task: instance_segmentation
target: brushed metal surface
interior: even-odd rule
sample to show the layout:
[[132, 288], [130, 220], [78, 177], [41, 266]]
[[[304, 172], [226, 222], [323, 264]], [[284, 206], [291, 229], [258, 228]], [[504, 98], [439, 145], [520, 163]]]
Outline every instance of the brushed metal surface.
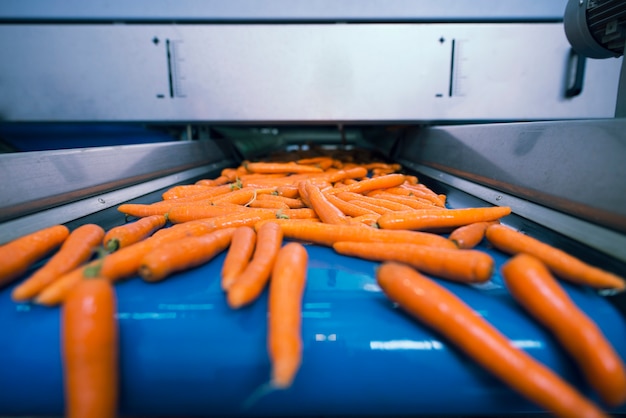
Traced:
[[91, 148], [0, 154], [0, 221], [5, 221], [56, 206], [86, 198], [197, 167], [227, 163], [231, 157], [215, 141], [193, 141]]
[[614, 115], [621, 59], [588, 61], [581, 95], [565, 98], [570, 48], [561, 23], [413, 24], [123, 24], [116, 25], [90, 24], [0, 24], [0, 87], [0, 121], [57, 121], [222, 122], [286, 122], [290, 123], [357, 122], [368, 123], [529, 120], [610, 117]]

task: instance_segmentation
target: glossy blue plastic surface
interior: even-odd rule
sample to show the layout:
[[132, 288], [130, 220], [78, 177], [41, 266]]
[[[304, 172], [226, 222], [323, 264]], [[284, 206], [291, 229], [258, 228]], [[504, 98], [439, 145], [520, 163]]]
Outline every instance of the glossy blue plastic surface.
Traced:
[[[227, 306], [218, 280], [224, 254], [203, 266], [177, 275], [161, 283], [149, 284], [135, 278], [117, 285], [121, 351], [121, 410], [124, 414], [150, 416], [282, 416], [392, 415], [413, 414], [504, 414], [540, 411], [483, 370], [437, 335], [407, 316], [388, 301], [375, 282], [376, 263], [338, 255], [331, 249], [308, 244], [310, 262], [302, 315], [304, 347], [303, 364], [291, 389], [272, 392], [248, 402], [268, 380], [270, 371], [266, 345], [266, 293], [251, 306], [234, 312]], [[10, 287], [0, 291], [0, 354], [0, 415], [50, 415], [63, 413], [62, 373], [59, 342], [59, 309], [11, 302]], [[548, 333], [538, 326], [511, 300], [497, 272], [490, 283], [478, 287], [438, 281], [462, 298], [519, 346], [597, 400], [570, 361]], [[570, 295], [600, 326], [622, 356], [626, 359], [626, 323], [614, 307], [590, 291], [565, 285]], [[483, 246], [500, 266], [506, 258], [503, 254]]]

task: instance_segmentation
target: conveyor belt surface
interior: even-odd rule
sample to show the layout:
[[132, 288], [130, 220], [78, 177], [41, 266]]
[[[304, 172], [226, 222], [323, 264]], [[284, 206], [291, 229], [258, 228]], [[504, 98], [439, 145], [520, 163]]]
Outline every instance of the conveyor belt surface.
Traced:
[[[131, 416], [303, 416], [480, 415], [542, 412], [491, 376], [447, 342], [394, 307], [377, 286], [375, 279], [376, 263], [339, 255], [331, 249], [307, 244], [310, 259], [307, 286], [303, 302], [303, 364], [291, 389], [254, 398], [269, 378], [270, 368], [266, 345], [267, 292], [251, 306], [235, 311], [228, 307], [218, 281], [224, 253], [203, 266], [173, 276], [160, 284], [149, 284], [136, 277], [116, 285], [121, 348], [121, 412]], [[0, 338], [0, 415], [60, 415], [63, 411], [62, 373], [59, 340], [59, 309], [11, 302], [10, 287], [0, 290], [0, 316], [4, 325]], [[516, 305], [504, 287], [498, 270], [508, 257], [484, 243], [479, 247], [493, 256], [498, 267], [492, 281], [477, 287], [436, 280], [459, 296], [519, 346], [597, 400], [555, 340]], [[612, 304], [588, 289], [563, 284], [574, 301], [595, 320], [622, 356], [626, 359], [626, 320]]]

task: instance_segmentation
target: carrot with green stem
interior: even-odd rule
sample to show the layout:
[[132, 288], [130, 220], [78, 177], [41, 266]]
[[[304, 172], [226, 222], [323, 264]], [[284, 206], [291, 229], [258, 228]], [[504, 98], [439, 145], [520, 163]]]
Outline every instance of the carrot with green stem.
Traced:
[[346, 215], [338, 208], [331, 203], [317, 186], [307, 183], [304, 186], [312, 208], [314, 209], [318, 216], [323, 222], [333, 224], [340, 224], [346, 222]]
[[606, 417], [603, 411], [586, 398], [554, 372], [524, 351], [514, 346], [508, 338], [453, 293], [406, 265], [392, 262], [382, 263], [377, 272], [377, 281], [386, 296], [417, 320], [445, 337], [450, 342], [485, 369], [525, 397], [555, 415], [561, 417]]
[[54, 306], [62, 303], [72, 289], [84, 279], [84, 269], [99, 268], [99, 275], [113, 282], [119, 281], [136, 275], [144, 256], [153, 249], [165, 243], [173, 241], [190, 236], [199, 236], [214, 231], [216, 226], [199, 221], [177, 225], [173, 227], [160, 230], [150, 237], [87, 264], [79, 267], [65, 274], [45, 287], [35, 298], [36, 303], [47, 306]]
[[261, 201], [262, 200], [274, 201], [283, 203], [289, 207], [293, 209], [300, 208], [305, 208], [306, 206], [302, 200], [297, 198], [291, 198], [283, 196], [276, 194], [261, 194], [257, 196], [257, 200]]
[[284, 389], [290, 387], [300, 367], [302, 360], [302, 330], [301, 319], [302, 301], [306, 284], [308, 255], [304, 246], [298, 243], [292, 242], [287, 244], [279, 250], [273, 267], [269, 286], [268, 305], [268, 350], [271, 361], [272, 368], [270, 385], [275, 389]]
[[43, 289], [59, 277], [79, 266], [91, 258], [96, 249], [101, 243], [105, 232], [100, 226], [93, 224], [85, 224], [74, 229], [65, 240], [57, 252], [40, 268], [32, 275], [13, 289], [11, 297], [15, 301], [23, 301], [28, 300], [34, 297]]
[[256, 242], [256, 233], [252, 227], [243, 226], [245, 227], [238, 227], [233, 234], [230, 246], [227, 253], [222, 266], [221, 277], [221, 286], [223, 290], [227, 291], [230, 287], [238, 275], [242, 273], [245, 269], [251, 258], [255, 248]]
[[136, 221], [115, 227], [106, 232], [102, 241], [105, 249], [111, 252], [130, 245], [142, 240], [146, 238], [165, 225], [167, 220], [166, 216], [162, 215], [154, 215], [152, 216], [144, 217]]
[[228, 290], [227, 297], [227, 303], [232, 308], [237, 309], [249, 304], [256, 300], [265, 287], [270, 277], [273, 266], [277, 255], [282, 245], [283, 235], [281, 228], [276, 222], [265, 222], [257, 229], [257, 243], [252, 258], [242, 273], [237, 276]]
[[161, 281], [172, 274], [178, 272], [190, 269], [206, 263], [212, 259], [227, 248], [231, 241], [235, 228], [218, 229], [213, 232], [199, 236], [183, 238], [166, 244], [161, 245], [147, 253], [142, 260], [138, 271], [140, 276], [147, 282], [154, 282]]
[[70, 233], [69, 229], [63, 225], [55, 225], [50, 227], [44, 228], [11, 241], [1, 246], [0, 251], [0, 286], [10, 283], [24, 274], [36, 262], [56, 249], [63, 243]]
[[401, 262], [412, 266], [421, 272], [451, 281], [466, 283], [482, 283], [487, 281], [491, 278], [495, 264], [493, 258], [484, 252], [475, 250], [463, 250], [431, 247], [422, 245], [399, 243], [346, 242], [336, 242], [332, 248], [340, 254], [376, 261], [390, 261]]
[[97, 269], [94, 277], [85, 278], [70, 292], [62, 307], [61, 322], [61, 346], [64, 383], [65, 417], [97, 417], [108, 418], [118, 414], [119, 383], [119, 357], [118, 326], [116, 318], [116, 298], [114, 289], [110, 281], [97, 275]]
[[382, 215], [378, 222], [380, 227], [386, 229], [398, 229], [421, 230], [448, 228], [454, 228], [473, 223], [495, 221], [507, 216], [511, 213], [511, 208], [507, 206], [494, 206], [492, 207], [478, 207], [458, 209], [439, 210], [437, 209], [431, 210], [427, 209], [398, 212], [391, 212]]
[[[299, 222], [295, 220], [287, 220], [279, 219], [271, 222], [277, 223], [281, 228], [286, 238], [315, 243], [320, 245], [329, 246], [339, 241], [376, 242], [386, 242], [409, 243], [455, 249], [457, 248], [452, 242], [442, 236], [426, 232], [414, 231], [392, 230], [383, 230], [371, 227], [364, 227], [356, 225], [328, 224], [321, 222]], [[255, 225], [255, 228], [261, 224]]]
[[609, 289], [621, 291], [626, 290], [626, 281], [621, 277], [612, 273], [591, 265], [559, 249], [504, 225], [496, 224], [488, 227], [486, 231], [486, 239], [498, 249], [510, 254], [526, 253], [534, 256], [543, 261], [554, 274], [560, 278], [574, 283], [598, 289]]
[[502, 268], [502, 275], [507, 288], [516, 301], [522, 306], [540, 323], [545, 326], [577, 363], [587, 380], [608, 406], [617, 407], [626, 402], [626, 367], [622, 359], [594, 321], [578, 307], [552, 275], [544, 263], [535, 257], [527, 254], [518, 254], [505, 263]]
[[493, 221], [489, 222], [479, 222], [473, 223], [456, 228], [450, 234], [448, 238], [457, 245], [458, 248], [463, 249], [469, 249], [473, 248], [483, 240], [487, 227], [491, 225], [500, 222], [498, 221]]

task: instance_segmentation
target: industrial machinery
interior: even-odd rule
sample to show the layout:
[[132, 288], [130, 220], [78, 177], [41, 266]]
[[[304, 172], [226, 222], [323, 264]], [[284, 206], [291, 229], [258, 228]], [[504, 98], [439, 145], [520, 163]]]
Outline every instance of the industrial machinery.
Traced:
[[[365, 149], [396, 163], [447, 198], [449, 207], [508, 205], [514, 212], [502, 222], [626, 278], [626, 136], [623, 1], [512, 0], [507, 2], [443, 0], [343, 1], [168, 1], [3, 1], [0, 7], [0, 244], [57, 222], [72, 227], [91, 221], [107, 228], [126, 222], [116, 208], [124, 202], [151, 203], [172, 186], [218, 176], [222, 169], [282, 151], [319, 147], [325, 149]], [[217, 279], [223, 256], [156, 285], [135, 278], [116, 284], [120, 330], [120, 414], [131, 416], [441, 416], [532, 415], [544, 412], [480, 368], [435, 333], [390, 308], [375, 281], [377, 263], [341, 256], [329, 248], [308, 244], [310, 259], [303, 311], [304, 361], [292, 388], [249, 400], [268, 379], [265, 296], [248, 309], [234, 312], [227, 307]], [[0, 416], [52, 416], [64, 413], [59, 340], [59, 309], [11, 301], [11, 286], [0, 290], [0, 308], [4, 331], [0, 339]], [[519, 346], [554, 370], [592, 399], [598, 400], [555, 339], [513, 303], [498, 270], [508, 257], [483, 243], [499, 267], [490, 283], [476, 287], [442, 282]], [[624, 297], [563, 284], [571, 296], [595, 321], [626, 360], [626, 318]], [[609, 412], [626, 414], [626, 404]]]

